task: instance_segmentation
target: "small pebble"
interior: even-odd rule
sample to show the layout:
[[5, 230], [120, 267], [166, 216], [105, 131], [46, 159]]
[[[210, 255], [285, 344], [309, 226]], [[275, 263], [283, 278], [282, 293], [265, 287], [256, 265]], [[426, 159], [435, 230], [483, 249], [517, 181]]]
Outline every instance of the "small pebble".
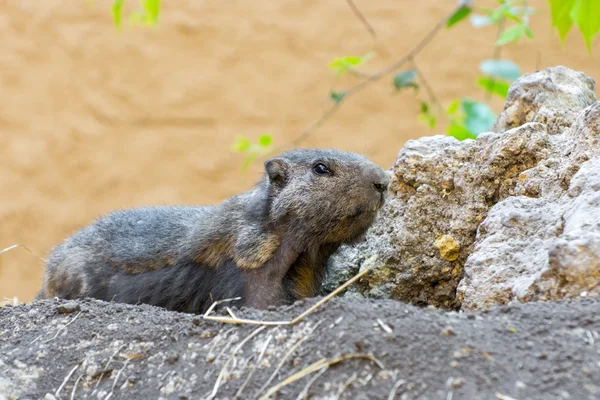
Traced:
[[464, 383], [462, 379], [458, 378], [459, 379], [454, 379], [451, 384], [452, 387], [456, 389], [457, 389], [463, 386], [463, 382]]
[[172, 365], [178, 361], [179, 357], [177, 354], [173, 354], [167, 357], [167, 363], [171, 365]]
[[441, 335], [444, 336], [452, 336], [456, 335], [455, 331], [451, 328], [450, 327], [446, 327], [441, 331]]
[[193, 325], [198, 326], [200, 325], [200, 319], [198, 318], [193, 318], [192, 321]]
[[61, 304], [56, 307], [56, 311], [61, 314], [70, 314], [80, 310], [80, 306], [78, 303], [74, 302], [68, 302]]
[[117, 330], [118, 329], [118, 325], [116, 324], [111, 324], [107, 326], [107, 329], [113, 331]]

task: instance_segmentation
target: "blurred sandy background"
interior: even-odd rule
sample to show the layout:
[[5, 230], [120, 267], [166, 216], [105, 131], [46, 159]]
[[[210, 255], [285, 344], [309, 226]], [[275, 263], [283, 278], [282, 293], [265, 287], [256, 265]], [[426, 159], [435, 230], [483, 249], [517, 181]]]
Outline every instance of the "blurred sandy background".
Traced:
[[[242, 157], [230, 150], [236, 134], [255, 139], [264, 132], [273, 134], [276, 146], [292, 141], [327, 109], [333, 74], [326, 65], [337, 56], [377, 53], [363, 70], [373, 73], [405, 53], [457, 4], [454, 0], [354, 0], [377, 31], [377, 39], [369, 35], [344, 1], [289, 0], [223, 1], [183, 0], [163, 3], [158, 29], [128, 28], [119, 34], [111, 21], [110, 0], [90, 2], [83, 0], [0, 0], [0, 188], [0, 249], [21, 242], [43, 256], [66, 236], [109, 210], [146, 205], [215, 203], [250, 188], [260, 174], [261, 164], [242, 173]], [[433, 133], [416, 119], [418, 104], [411, 91], [392, 96], [391, 76], [347, 101], [333, 119], [302, 143], [303, 147], [332, 147], [363, 153], [387, 169], [406, 140]], [[444, 104], [459, 96], [483, 97], [474, 82], [481, 61], [492, 56], [495, 28], [475, 30], [467, 21], [442, 34], [416, 59]], [[552, 29], [546, 0], [530, 1], [539, 11], [532, 21], [536, 39], [506, 48], [503, 56], [517, 62], [527, 72], [561, 63], [600, 79], [599, 63], [587, 54], [580, 33], [574, 29], [563, 49]], [[0, 255], [0, 298], [18, 296], [20, 301], [30, 300], [39, 288], [44, 264], [22, 248]], [[340, 90], [356, 82], [356, 78], [344, 77]], [[600, 56], [600, 47], [595, 45], [595, 57]], [[129, 0], [129, 10], [137, 3]], [[496, 113], [502, 103], [494, 103]]]

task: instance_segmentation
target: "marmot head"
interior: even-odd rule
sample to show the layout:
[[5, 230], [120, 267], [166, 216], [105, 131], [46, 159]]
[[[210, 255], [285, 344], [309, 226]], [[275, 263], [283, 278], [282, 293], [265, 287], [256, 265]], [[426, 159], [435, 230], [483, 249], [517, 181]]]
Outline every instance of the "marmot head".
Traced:
[[284, 222], [287, 229], [298, 231], [303, 237], [307, 235], [320, 243], [351, 243], [361, 238], [373, 222], [375, 217], [385, 200], [390, 179], [388, 173], [365, 157], [356, 154], [333, 150], [309, 149], [311, 150], [294, 150], [265, 162], [265, 175], [263, 183], [266, 187], [268, 194], [268, 213], [270, 222], [275, 226], [281, 226]]

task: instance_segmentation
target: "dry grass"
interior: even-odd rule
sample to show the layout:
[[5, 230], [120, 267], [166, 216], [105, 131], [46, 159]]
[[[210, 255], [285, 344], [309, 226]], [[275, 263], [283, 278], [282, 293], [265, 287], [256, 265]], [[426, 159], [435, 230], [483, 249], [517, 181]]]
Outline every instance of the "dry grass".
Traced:
[[284, 387], [312, 373], [331, 366], [332, 365], [342, 362], [346, 360], [360, 358], [369, 360], [376, 364], [379, 368], [384, 369], [383, 364], [371, 355], [367, 354], [362, 354], [354, 353], [352, 354], [347, 354], [330, 360], [322, 359], [295, 373], [289, 376], [268, 390], [264, 395], [259, 398], [259, 400], [265, 400], [277, 392]]
[[228, 312], [231, 317], [212, 316], [211, 314], [217, 305], [227, 302], [242, 299], [239, 297], [215, 301], [203, 316], [203, 319], [209, 320], [217, 322], [236, 324], [243, 324], [256, 325], [271, 326], [294, 325], [298, 323], [321, 306], [368, 273], [371, 269], [365, 269], [340, 286], [308, 309], [292, 320], [288, 321], [267, 321], [244, 319], [237, 318], [228, 308]]

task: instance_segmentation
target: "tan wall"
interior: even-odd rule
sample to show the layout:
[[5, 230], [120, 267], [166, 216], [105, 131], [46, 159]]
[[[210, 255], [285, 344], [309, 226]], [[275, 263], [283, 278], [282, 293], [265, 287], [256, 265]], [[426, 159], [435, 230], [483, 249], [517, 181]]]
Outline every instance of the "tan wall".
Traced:
[[[236, 134], [256, 138], [261, 132], [271, 132], [279, 146], [293, 140], [331, 104], [327, 97], [333, 75], [325, 66], [338, 55], [362, 55], [373, 49], [378, 53], [365, 70], [375, 71], [407, 52], [432, 26], [455, 6], [455, 0], [355, 0], [378, 32], [377, 40], [368, 35], [344, 1], [301, 0], [219, 1], [183, 0], [163, 3], [162, 21], [158, 29], [128, 29], [118, 35], [110, 19], [110, 0], [97, 0], [91, 6], [84, 0], [17, 0], [0, 2], [0, 189], [0, 249], [21, 242], [44, 256], [67, 235], [110, 209], [156, 204], [214, 203], [249, 188], [260, 174], [260, 164], [242, 174], [240, 156], [229, 151]], [[404, 141], [432, 133], [416, 119], [417, 104], [411, 92], [393, 96], [389, 77], [347, 101], [341, 110], [301, 146], [334, 147], [367, 154], [384, 167], [390, 167]], [[417, 59], [443, 103], [462, 95], [482, 96], [473, 83], [479, 62], [491, 56], [494, 30], [476, 30], [466, 23], [442, 34]], [[518, 62], [526, 72], [534, 70], [539, 56], [541, 67], [563, 64], [600, 78], [598, 63], [586, 53], [579, 32], [573, 32], [563, 50], [550, 28], [547, 2], [540, 0], [530, 2], [541, 10], [532, 26], [537, 38], [507, 49], [505, 55]], [[21, 248], [0, 256], [0, 298], [17, 296], [22, 300], [31, 299], [40, 285], [44, 264]], [[347, 86], [357, 81], [348, 76], [341, 82]], [[595, 44], [596, 58], [600, 55], [600, 47]]]

